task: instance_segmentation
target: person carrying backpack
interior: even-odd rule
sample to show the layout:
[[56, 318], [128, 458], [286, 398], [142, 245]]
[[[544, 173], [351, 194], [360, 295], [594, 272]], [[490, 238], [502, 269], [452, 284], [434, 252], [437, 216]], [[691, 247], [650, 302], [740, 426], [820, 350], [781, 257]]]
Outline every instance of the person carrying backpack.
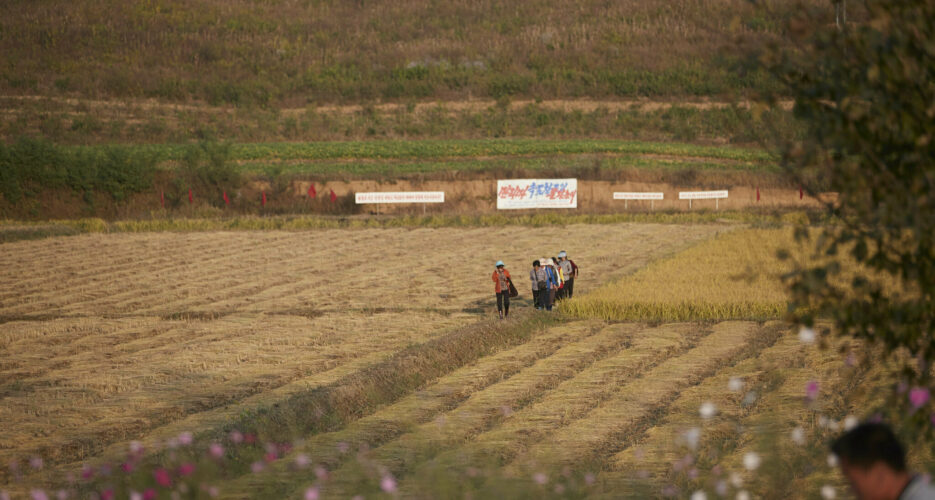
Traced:
[[569, 259], [566, 252], [564, 250], [559, 252], [558, 256], [559, 260], [559, 264], [563, 274], [564, 280], [564, 285], [562, 289], [562, 297], [571, 299], [573, 295], [574, 281], [578, 274], [578, 268], [573, 260]]
[[502, 260], [495, 263], [495, 270], [492, 275], [492, 280], [494, 281], [497, 300], [497, 306], [499, 317], [501, 320], [508, 316], [510, 303], [510, 289], [512, 285], [509, 272], [506, 268]]
[[540, 260], [536, 260], [532, 262], [533, 267], [530, 273], [530, 277], [532, 288], [535, 309], [539, 310], [544, 309], [544, 297], [548, 292], [547, 284], [548, 278], [545, 270], [542, 266]]
[[544, 259], [545, 263], [543, 267], [546, 273], [546, 293], [542, 294], [540, 291], [540, 296], [542, 297], [546, 310], [551, 311], [555, 300], [555, 295], [559, 287], [559, 278], [558, 273], [555, 268], [554, 263], [552, 259]]

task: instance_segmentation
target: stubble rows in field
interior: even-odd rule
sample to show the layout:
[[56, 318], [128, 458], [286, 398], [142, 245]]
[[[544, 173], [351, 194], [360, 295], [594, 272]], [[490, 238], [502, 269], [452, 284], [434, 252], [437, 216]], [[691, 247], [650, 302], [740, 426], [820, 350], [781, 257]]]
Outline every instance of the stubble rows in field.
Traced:
[[527, 305], [528, 297], [522, 271], [531, 259], [556, 252], [561, 244], [584, 269], [580, 289], [642, 266], [653, 258], [725, 229], [717, 226], [580, 225], [554, 228], [521, 228], [338, 230], [295, 233], [273, 232], [127, 235], [93, 235], [9, 244], [0, 258], [0, 279], [6, 285], [0, 295], [0, 381], [0, 419], [6, 423], [0, 434], [2, 461], [40, 455], [50, 464], [86, 459], [100, 453], [109, 444], [158, 434], [158, 428], [223, 421], [246, 405], [283, 397], [290, 392], [323, 385], [387, 357], [404, 347], [425, 342], [491, 311], [490, 263], [501, 257], [513, 268]]

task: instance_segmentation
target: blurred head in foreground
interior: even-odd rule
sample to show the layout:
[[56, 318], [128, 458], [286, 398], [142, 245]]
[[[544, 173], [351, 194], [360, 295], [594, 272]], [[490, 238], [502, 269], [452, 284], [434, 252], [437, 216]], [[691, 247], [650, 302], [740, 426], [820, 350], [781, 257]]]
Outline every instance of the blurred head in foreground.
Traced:
[[913, 477], [907, 469], [904, 449], [890, 428], [882, 423], [864, 423], [843, 434], [832, 443], [832, 451], [838, 458], [842, 472], [848, 481], [856, 496], [862, 500], [882, 500], [935, 499], [935, 491], [920, 477]]

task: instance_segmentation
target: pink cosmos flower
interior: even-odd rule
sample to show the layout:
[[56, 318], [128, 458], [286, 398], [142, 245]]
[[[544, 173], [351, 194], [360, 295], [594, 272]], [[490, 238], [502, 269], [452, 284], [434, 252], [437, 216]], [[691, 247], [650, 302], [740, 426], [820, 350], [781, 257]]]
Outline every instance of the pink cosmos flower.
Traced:
[[548, 482], [548, 478], [546, 474], [541, 472], [537, 472], [539, 473], [534, 474], [533, 478], [536, 483], [540, 485], [544, 485]]
[[142, 443], [138, 441], [131, 441], [129, 444], [129, 450], [130, 454], [135, 455], [141, 455], [144, 451]]
[[336, 444], [336, 448], [341, 454], [346, 453], [349, 451], [350, 447], [348, 443], [344, 442], [339, 442]]
[[258, 461], [251, 464], [251, 471], [254, 473], [258, 473], [264, 470], [265, 467], [263, 463], [259, 461]]
[[145, 490], [143, 494], [143, 500], [155, 500], [157, 497], [157, 493], [155, 489], [150, 488], [150, 489]]
[[120, 467], [123, 472], [128, 474], [133, 472], [134, 466], [131, 462], [123, 462]]
[[381, 490], [387, 493], [391, 493], [395, 492], [397, 488], [397, 484], [395, 480], [391, 474], [387, 474], [382, 477], [380, 485]]
[[82, 470], [81, 475], [82, 479], [87, 480], [94, 476], [94, 469], [89, 465], [85, 464], [82, 466]]
[[264, 460], [268, 463], [275, 461], [278, 457], [276, 453], [274, 452], [269, 452], [264, 455]]
[[809, 381], [806, 386], [806, 399], [809, 401], [814, 401], [818, 397], [819, 393], [819, 385], [817, 381]]
[[231, 442], [235, 444], [239, 444], [243, 442], [244, 441], [244, 437], [242, 433], [238, 431], [234, 430], [229, 434], [229, 438]]
[[185, 463], [180, 466], [178, 470], [178, 474], [183, 477], [191, 475], [195, 470], [195, 465], [191, 463]]
[[103, 500], [113, 500], [115, 496], [113, 490], [105, 490], [100, 493], [100, 499]]
[[30, 496], [32, 500], [49, 500], [47, 494], [42, 490], [36, 489], [34, 489], [30, 491]]
[[180, 445], [187, 446], [193, 444], [193, 436], [191, 432], [181, 432], [178, 437], [177, 440]]
[[164, 468], [158, 468], [153, 470], [153, 477], [157, 484], [163, 487], [168, 488], [172, 486], [172, 481], [169, 472]]
[[43, 463], [44, 463], [42, 458], [37, 456], [32, 458], [31, 458], [29, 462], [31, 467], [38, 470], [43, 468]]
[[317, 487], [309, 487], [305, 492], [304, 496], [304, 500], [319, 500], [319, 491]]
[[221, 459], [224, 454], [224, 448], [221, 444], [214, 442], [209, 447], [209, 454], [212, 458], [217, 459]]
[[314, 468], [314, 472], [317, 478], [322, 481], [327, 480], [328, 476], [328, 470], [323, 466], [319, 465]]
[[909, 392], [909, 401], [913, 408], [917, 410], [923, 406], [929, 401], [930, 397], [930, 392], [928, 388], [918, 387], [913, 387]]
[[130, 500], [143, 500], [143, 494], [136, 491], [130, 491], [130, 492], [129, 496]]

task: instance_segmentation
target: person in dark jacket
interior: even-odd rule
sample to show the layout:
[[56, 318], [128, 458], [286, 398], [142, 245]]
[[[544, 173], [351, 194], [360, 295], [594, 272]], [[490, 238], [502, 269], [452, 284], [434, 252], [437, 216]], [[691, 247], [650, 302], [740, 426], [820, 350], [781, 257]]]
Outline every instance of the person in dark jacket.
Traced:
[[543, 295], [547, 293], [547, 275], [545, 270], [541, 265], [540, 259], [532, 262], [533, 267], [530, 273], [530, 277], [535, 308], [541, 311], [544, 307]]
[[546, 291], [544, 294], [540, 292], [540, 297], [542, 297], [543, 304], [546, 310], [551, 311], [554, 303], [556, 293], [559, 287], [559, 278], [552, 259], [545, 259], [543, 265], [546, 275]]
[[510, 273], [505, 267], [503, 261], [497, 261], [495, 270], [492, 275], [492, 279], [495, 283], [495, 288], [497, 300], [497, 307], [500, 320], [508, 316], [510, 303], [510, 291], [509, 287], [510, 281]]

